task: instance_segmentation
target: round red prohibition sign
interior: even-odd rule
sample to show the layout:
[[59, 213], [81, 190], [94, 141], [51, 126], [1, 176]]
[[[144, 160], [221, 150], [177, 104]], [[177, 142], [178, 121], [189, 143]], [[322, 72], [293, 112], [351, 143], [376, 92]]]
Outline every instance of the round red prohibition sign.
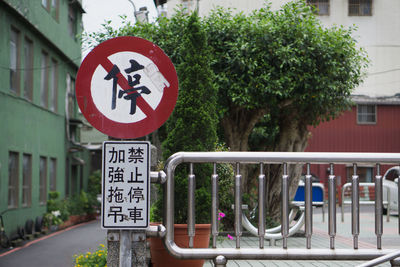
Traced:
[[76, 80], [76, 95], [78, 104], [84, 116], [92, 126], [101, 132], [111, 137], [123, 139], [131, 139], [144, 136], [158, 129], [168, 118], [174, 109], [178, 95], [178, 79], [174, 66], [166, 54], [156, 45], [146, 40], [135, 37], [126, 36], [110, 39], [100, 44], [91, 51], [86, 57], [79, 68]]

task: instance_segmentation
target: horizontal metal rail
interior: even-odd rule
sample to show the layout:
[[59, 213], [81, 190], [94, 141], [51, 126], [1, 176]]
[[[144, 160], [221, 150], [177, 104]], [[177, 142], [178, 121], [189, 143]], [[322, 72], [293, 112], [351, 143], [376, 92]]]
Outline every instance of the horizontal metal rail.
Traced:
[[[180, 152], [173, 155], [167, 160], [164, 170], [167, 178], [164, 189], [165, 197], [164, 201], [165, 209], [164, 219], [165, 231], [164, 243], [170, 254], [181, 259], [212, 259], [219, 266], [225, 266], [228, 259], [238, 259], [259, 260], [263, 259], [276, 260], [372, 260], [396, 251], [381, 249], [381, 237], [383, 232], [382, 213], [382, 178], [380, 174], [380, 164], [400, 164], [400, 153], [322, 153], [290, 152]], [[235, 228], [236, 248], [218, 248], [214, 239], [218, 236], [216, 215], [212, 214], [213, 248], [181, 248], [174, 241], [174, 185], [175, 181], [174, 176], [175, 168], [182, 163], [196, 164], [201, 163], [214, 163], [214, 172], [210, 175], [212, 182], [212, 205], [210, 209], [214, 214], [218, 209], [218, 176], [215, 165], [222, 163], [230, 163], [235, 165], [234, 185], [235, 199]], [[259, 199], [259, 211], [261, 218], [258, 227], [258, 234], [260, 239], [258, 248], [241, 248], [240, 243], [242, 232], [242, 194], [240, 185], [242, 179], [240, 164], [260, 164], [259, 187], [259, 198], [265, 197], [265, 185], [264, 164], [283, 164], [283, 171], [281, 187], [281, 234], [283, 238], [282, 248], [264, 248], [264, 241], [265, 226], [263, 219], [265, 215], [264, 199]], [[328, 216], [329, 222], [328, 233], [330, 237], [330, 248], [311, 248], [312, 226], [312, 204], [311, 175], [309, 175], [309, 164], [330, 164], [330, 171], [328, 187]], [[359, 178], [357, 174], [357, 164], [377, 164], [377, 173], [375, 177], [376, 190], [375, 197], [375, 225], [377, 240], [377, 249], [358, 249], [358, 238], [360, 226], [359, 215]], [[334, 173], [334, 164], [353, 164], [354, 173], [352, 177], [352, 223], [353, 249], [336, 249], [334, 244], [336, 233], [336, 177]], [[289, 234], [289, 184], [290, 174], [288, 170], [288, 164], [307, 164], [307, 169], [305, 195], [305, 222], [307, 242], [306, 248], [289, 248], [287, 242]], [[195, 236], [194, 225], [195, 221], [194, 214], [193, 188], [189, 190], [189, 197], [188, 228], [191, 236]], [[188, 179], [195, 179], [192, 167]], [[191, 188], [194, 183], [190, 182]]]

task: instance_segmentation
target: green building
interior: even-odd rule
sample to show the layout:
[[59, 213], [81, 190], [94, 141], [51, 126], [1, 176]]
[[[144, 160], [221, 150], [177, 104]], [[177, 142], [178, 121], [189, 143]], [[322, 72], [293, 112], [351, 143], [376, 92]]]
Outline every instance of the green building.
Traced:
[[81, 124], [75, 99], [75, 79], [81, 60], [81, 47], [79, 35], [82, 31], [82, 7], [81, 0], [0, 0], [0, 76], [0, 212], [6, 211], [3, 216], [7, 234], [14, 232], [18, 226], [24, 227], [27, 220], [36, 218], [46, 212], [46, 203], [49, 191], [59, 191], [62, 198], [70, 196], [87, 188], [90, 162], [88, 150], [81, 146], [79, 129]]

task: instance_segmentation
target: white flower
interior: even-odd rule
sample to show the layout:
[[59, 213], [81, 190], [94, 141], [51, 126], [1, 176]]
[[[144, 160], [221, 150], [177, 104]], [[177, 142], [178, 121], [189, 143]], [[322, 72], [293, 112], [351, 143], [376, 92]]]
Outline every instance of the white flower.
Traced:
[[57, 211], [52, 211], [52, 215], [56, 217], [60, 216], [61, 214], [59, 210], [55, 210]]

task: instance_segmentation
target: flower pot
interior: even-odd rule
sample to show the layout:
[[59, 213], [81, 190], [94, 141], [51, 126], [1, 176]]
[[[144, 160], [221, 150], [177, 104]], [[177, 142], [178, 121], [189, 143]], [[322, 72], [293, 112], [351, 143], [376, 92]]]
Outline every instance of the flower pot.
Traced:
[[[170, 255], [164, 246], [162, 239], [151, 237], [150, 241], [151, 261], [154, 267], [167, 267], [171, 266], [176, 267], [176, 266], [183, 267], [200, 267], [204, 265], [204, 260], [185, 260], [177, 259]], [[196, 224], [195, 228], [194, 247], [197, 248], [207, 248], [209, 245], [211, 226], [210, 224]], [[187, 224], [174, 224], [174, 241], [179, 247], [186, 248], [188, 247], [189, 238], [187, 234]]]

